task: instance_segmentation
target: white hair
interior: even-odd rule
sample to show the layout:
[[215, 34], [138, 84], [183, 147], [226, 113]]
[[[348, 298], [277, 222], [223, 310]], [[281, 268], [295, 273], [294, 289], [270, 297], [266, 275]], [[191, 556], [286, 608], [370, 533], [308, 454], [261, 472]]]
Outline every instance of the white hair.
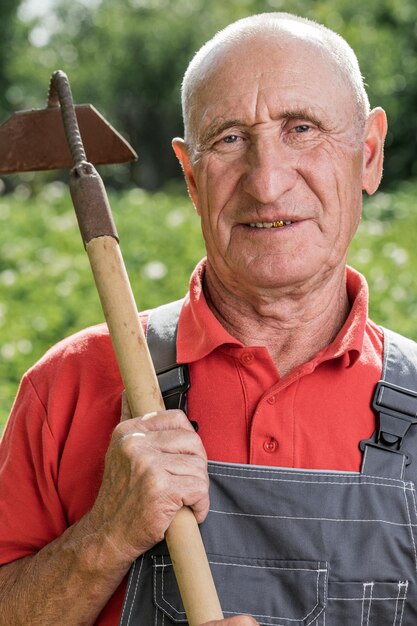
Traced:
[[304, 34], [308, 31], [310, 37], [321, 44], [335, 62], [340, 71], [341, 78], [351, 88], [356, 107], [358, 127], [362, 130], [371, 109], [356, 55], [347, 42], [339, 35], [325, 26], [306, 18], [296, 16], [288, 13], [275, 12], [255, 15], [238, 20], [220, 31], [210, 40], [199, 49], [191, 61], [184, 75], [181, 92], [185, 142], [191, 147], [195, 139], [195, 126], [192, 113], [195, 105], [200, 85], [204, 80], [206, 72], [217, 60], [220, 54], [233, 47], [256, 36], [272, 36]]

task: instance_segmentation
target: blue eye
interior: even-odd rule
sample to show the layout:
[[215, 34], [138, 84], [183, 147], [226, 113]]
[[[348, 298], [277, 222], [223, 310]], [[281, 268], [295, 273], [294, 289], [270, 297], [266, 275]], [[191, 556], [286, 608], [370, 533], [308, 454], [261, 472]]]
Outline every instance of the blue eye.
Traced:
[[307, 132], [310, 128], [310, 126], [303, 124], [304, 125], [299, 125], [293, 128], [294, 132], [298, 133], [302, 133]]
[[233, 143], [235, 142], [240, 138], [236, 135], [230, 135], [225, 137], [221, 140], [225, 143]]

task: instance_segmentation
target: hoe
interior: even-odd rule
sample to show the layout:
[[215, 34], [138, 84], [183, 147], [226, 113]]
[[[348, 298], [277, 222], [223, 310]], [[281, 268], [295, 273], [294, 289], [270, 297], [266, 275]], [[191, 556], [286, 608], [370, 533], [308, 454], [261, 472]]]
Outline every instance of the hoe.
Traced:
[[[137, 155], [129, 145], [91, 105], [74, 106], [69, 82], [64, 72], [57, 70], [51, 77], [47, 109], [16, 112], [0, 128], [0, 174], [29, 171], [70, 168], [69, 186], [83, 241], [90, 263], [132, 414], [136, 416], [165, 409], [138, 314], [136, 305], [120, 250], [118, 237], [104, 185], [93, 164], [119, 163], [136, 159]], [[176, 516], [166, 534], [166, 538], [189, 625], [198, 626], [208, 621], [222, 619], [222, 613], [197, 523], [190, 509], [183, 507]]]

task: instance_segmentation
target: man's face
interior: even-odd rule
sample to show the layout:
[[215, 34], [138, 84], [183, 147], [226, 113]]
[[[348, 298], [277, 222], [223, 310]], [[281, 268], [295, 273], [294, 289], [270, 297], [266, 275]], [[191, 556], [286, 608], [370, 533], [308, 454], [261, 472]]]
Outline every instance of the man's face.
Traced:
[[209, 264], [224, 284], [242, 290], [301, 285], [344, 266], [348, 246], [357, 228], [361, 213], [363, 180], [364, 144], [358, 124], [353, 94], [341, 79], [335, 63], [317, 46], [298, 39], [285, 38], [281, 45], [278, 40], [258, 41], [244, 51], [237, 46], [218, 62], [215, 70], [209, 70], [204, 86], [200, 88], [194, 120], [198, 120], [198, 127], [194, 135], [196, 153], [184, 167], [193, 201], [201, 218]]

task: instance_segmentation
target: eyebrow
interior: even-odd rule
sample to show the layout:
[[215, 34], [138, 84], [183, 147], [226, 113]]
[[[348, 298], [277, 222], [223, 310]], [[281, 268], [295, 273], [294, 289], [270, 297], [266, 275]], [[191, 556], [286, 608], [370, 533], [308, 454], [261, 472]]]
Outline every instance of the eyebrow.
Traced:
[[311, 122], [321, 128], [322, 128], [323, 124], [322, 123], [313, 111], [308, 108], [301, 108], [299, 109], [290, 109], [286, 110], [282, 113], [280, 117], [287, 120], [299, 119], [303, 119]]
[[204, 145], [210, 141], [224, 131], [230, 128], [237, 126], [241, 127], [247, 125], [240, 119], [228, 119], [223, 121], [215, 120], [209, 124], [209, 125], [202, 136], [200, 143]]
[[[200, 145], [205, 145], [225, 130], [238, 126], [239, 128], [246, 127], [247, 129], [247, 124], [241, 119], [235, 118], [237, 119], [213, 120], [205, 130], [200, 142]], [[322, 129], [323, 125], [316, 115], [308, 108], [297, 108], [295, 109], [286, 109], [280, 114], [279, 119], [286, 120], [301, 119], [309, 121]]]

